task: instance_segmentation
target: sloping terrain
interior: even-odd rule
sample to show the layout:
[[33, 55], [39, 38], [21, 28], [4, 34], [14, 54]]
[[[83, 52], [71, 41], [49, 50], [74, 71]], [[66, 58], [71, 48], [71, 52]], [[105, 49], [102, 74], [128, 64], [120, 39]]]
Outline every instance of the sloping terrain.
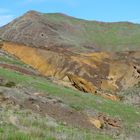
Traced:
[[68, 86], [72, 85], [81, 91], [85, 92], [89, 92], [95, 94], [100, 95], [113, 100], [119, 100], [119, 97], [117, 97], [116, 92], [122, 90], [129, 88], [127, 87], [132, 87], [137, 84], [140, 80], [140, 52], [128, 52], [112, 53], [108, 52], [88, 53], [84, 53], [78, 54], [64, 49], [50, 48], [52, 49], [35, 48], [8, 42], [4, 42], [2, 48], [4, 50], [14, 55], [19, 58], [25, 63], [28, 64], [39, 71], [42, 75], [55, 78], [64, 85]]
[[[4, 140], [11, 139], [11, 140], [20, 139], [28, 140], [37, 139], [42, 140], [47, 139], [49, 140], [54, 139], [63, 140], [67, 139], [74, 140], [79, 139], [88, 140], [92, 139], [98, 140], [103, 139], [107, 140], [116, 139], [139, 139], [139, 123], [140, 113], [139, 109], [135, 106], [119, 102], [114, 102], [95, 95], [85, 94], [81, 92], [67, 88], [59, 85], [54, 84], [48, 79], [35, 75], [34, 76], [13, 70], [0, 67], [0, 112], [1, 116], [0, 119], [1, 123], [0, 128], [0, 138]], [[16, 60], [13, 56], [11, 59]], [[13, 65], [9, 61], [9, 65]], [[22, 67], [21, 64], [17, 66]], [[4, 63], [4, 61], [0, 61]]]
[[22, 43], [26, 45], [40, 47], [48, 47], [55, 46], [60, 48], [61, 47], [67, 49], [71, 49], [75, 51], [97, 51], [101, 50], [108, 51], [117, 51], [140, 50], [139, 48], [140, 42], [139, 38], [140, 34], [140, 25], [138, 24], [134, 24], [126, 22], [114, 23], [106, 23], [93, 21], [89, 21], [78, 19], [61, 14], [45, 14], [34, 11], [29, 11], [24, 15], [16, 19], [12, 22], [7, 25], [6, 25], [0, 29], [0, 37], [8, 41], [10, 41], [18, 43]]
[[140, 138], [140, 77], [140, 46], [139, 48], [140, 25], [128, 23], [103, 23], [92, 21], [86, 21], [60, 14], [43, 14], [35, 11], [31, 11], [18, 18], [4, 27], [0, 28], [0, 110], [0, 139], [5, 140], [92, 140], [111, 140], [116, 139], [125, 140], [139, 140]]

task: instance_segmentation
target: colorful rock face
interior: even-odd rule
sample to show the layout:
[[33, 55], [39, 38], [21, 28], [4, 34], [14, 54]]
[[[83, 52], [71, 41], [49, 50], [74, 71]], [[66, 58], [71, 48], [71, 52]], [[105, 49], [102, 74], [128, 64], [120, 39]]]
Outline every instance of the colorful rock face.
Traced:
[[[55, 14], [49, 15], [33, 11], [30, 11], [21, 17], [17, 19], [5, 26], [0, 29], [0, 37], [4, 40], [4, 44], [0, 43], [0, 47], [5, 50], [9, 53], [14, 55], [22, 60], [22, 61], [36, 69], [43, 75], [48, 77], [52, 77], [56, 79], [57, 83], [72, 87], [71, 85], [81, 91], [88, 92], [100, 95], [114, 100], [118, 99], [115, 94], [118, 90], [127, 89], [128, 87], [132, 87], [140, 81], [140, 51], [130, 51], [131, 50], [139, 50], [139, 40], [134, 40], [132, 37], [139, 36], [139, 32], [136, 32], [140, 30], [140, 26], [138, 25], [127, 23], [102, 23], [90, 21], [86, 21], [77, 19], [63, 15], [59, 14]], [[126, 42], [129, 40], [130, 44], [136, 44], [130, 48], [130, 45], [125, 45], [122, 41]], [[121, 35], [126, 33], [123, 27], [127, 28], [127, 34], [130, 36], [125, 37]], [[136, 34], [131, 34], [130, 26], [135, 32]], [[114, 52], [119, 49], [120, 48], [119, 52]], [[129, 51], [123, 51], [128, 49]]]
[[63, 49], [49, 49], [35, 48], [23, 45], [16, 44], [16, 43], [5, 42], [1, 48], [21, 59], [22, 61], [36, 69], [43, 75], [49, 77], [53, 77], [61, 81], [71, 84], [76, 88], [82, 91], [96, 94], [100, 94], [107, 98], [111, 98], [114, 100], [118, 99], [113, 96], [117, 91], [131, 87], [138, 83], [140, 80], [140, 52], [132, 52], [112, 53], [108, 52], [88, 53], [76, 53]]

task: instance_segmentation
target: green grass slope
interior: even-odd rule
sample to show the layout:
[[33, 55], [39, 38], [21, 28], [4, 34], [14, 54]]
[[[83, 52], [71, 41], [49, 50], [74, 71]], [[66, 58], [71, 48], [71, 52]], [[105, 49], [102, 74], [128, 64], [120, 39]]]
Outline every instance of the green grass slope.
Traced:
[[[61, 100], [65, 105], [77, 111], [84, 112], [91, 112], [89, 113], [99, 112], [111, 117], [116, 118], [121, 120], [121, 132], [118, 132], [118, 136], [117, 136], [110, 132], [110, 133], [102, 131], [91, 131], [81, 128], [82, 129], [68, 126], [62, 122], [57, 122], [52, 118], [47, 117], [34, 113], [30, 110], [22, 109], [18, 109], [18, 106], [12, 107], [4, 107], [0, 105], [1, 109], [0, 110], [0, 123], [1, 121], [0, 130], [0, 139], [7, 140], [16, 140], [14, 139], [23, 140], [55, 140], [59, 137], [61, 140], [66, 139], [74, 140], [78, 139], [85, 140], [98, 140], [102, 139], [106, 140], [131, 138], [135, 139], [140, 137], [139, 135], [140, 131], [139, 125], [140, 121], [140, 112], [139, 107], [131, 105], [127, 103], [119, 102], [114, 102], [110, 100], [105, 99], [101, 97], [89, 94], [82, 93], [82, 92], [61, 86], [53, 83], [45, 78], [37, 76], [32, 76], [23, 74], [10, 69], [0, 68], [0, 78], [5, 79], [8, 83], [8, 81], [13, 82], [17, 89], [20, 87], [20, 91], [25, 88], [30, 89], [36, 92], [43, 93], [48, 95], [54, 99], [57, 98]], [[15, 65], [21, 67], [27, 67], [26, 65], [15, 58], [10, 56], [4, 55], [0, 55], [0, 62]], [[125, 97], [130, 94], [136, 94], [132, 89], [131, 92], [126, 90]], [[15, 117], [11, 119], [16, 119], [17, 124], [13, 123], [16, 121], [10, 121], [11, 117]], [[0, 85], [0, 90], [2, 89], [4, 85]], [[139, 87], [136, 87], [137, 91], [139, 91]], [[17, 95], [18, 99], [22, 95]], [[124, 94], [122, 91], [121, 95]], [[15, 92], [11, 94], [16, 94]]]
[[102, 22], [90, 21], [79, 19], [78, 19], [61, 14], [44, 14], [44, 18], [45, 18], [51, 22], [56, 24], [56, 28], [57, 26], [61, 26], [61, 28], [58, 28], [58, 32], [60, 33], [61, 37], [68, 41], [69, 43], [73, 43], [79, 47], [81, 45], [89, 47], [96, 47], [103, 50], [112, 51], [135, 50], [139, 50], [140, 48], [140, 39], [139, 41], [140, 35], [140, 25], [138, 24], [134, 24], [127, 22], [106, 23]]
[[[108, 100], [102, 98], [94, 95], [86, 94], [67, 88], [56, 85], [50, 82], [43, 78], [38, 77], [34, 77], [23, 75], [19, 73], [0, 68], [0, 77], [4, 78], [26, 87], [29, 85], [37, 91], [43, 92], [48, 94], [52, 97], [58, 97], [67, 105], [73, 108], [78, 111], [89, 110], [93, 110], [99, 112], [105, 113], [109, 116], [114, 117], [121, 119], [122, 125], [122, 132], [121, 137], [124, 138], [135, 135], [134, 136], [139, 134], [140, 130], [138, 126], [140, 122], [139, 117], [140, 119], [140, 110], [136, 107], [119, 102], [115, 102]], [[101, 138], [103, 134], [101, 132], [99, 135], [99, 140]], [[92, 134], [89, 134], [91, 138], [88, 140], [92, 139]], [[98, 138], [95, 138], [95, 140], [98, 139]], [[88, 136], [84, 138], [86, 139]], [[106, 139], [106, 135], [104, 139]], [[27, 119], [29, 118], [24, 118]], [[0, 128], [3, 129], [5, 128]], [[0, 132], [1, 133], [4, 131]], [[41, 135], [40, 138], [41, 140]]]

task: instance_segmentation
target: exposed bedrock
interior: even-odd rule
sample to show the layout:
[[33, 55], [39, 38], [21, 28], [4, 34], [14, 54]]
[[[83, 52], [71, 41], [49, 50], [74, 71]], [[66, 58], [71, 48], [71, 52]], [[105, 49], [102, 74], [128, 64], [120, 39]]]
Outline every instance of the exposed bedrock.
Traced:
[[76, 88], [82, 91], [96, 94], [100, 94], [104, 93], [103, 96], [111, 98], [116, 101], [117, 97], [114, 98], [116, 92], [122, 89], [126, 89], [135, 85], [140, 81], [140, 52], [130, 52], [112, 53], [108, 52], [88, 53], [74, 53], [70, 51], [60, 48], [59, 49], [54, 47], [47, 49], [40, 48], [36, 48], [9, 42], [4, 42], [2, 49], [6, 50], [9, 53], [14, 55], [27, 64], [38, 70], [42, 75], [49, 77], [53, 77], [59, 80], [59, 81], [63, 81], [62, 84], [72, 84]]

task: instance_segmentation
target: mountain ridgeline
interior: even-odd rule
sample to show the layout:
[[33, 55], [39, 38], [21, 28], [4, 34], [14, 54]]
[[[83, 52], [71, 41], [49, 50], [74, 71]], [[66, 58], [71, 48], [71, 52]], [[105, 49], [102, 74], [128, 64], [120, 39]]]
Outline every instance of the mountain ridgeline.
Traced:
[[53, 14], [45, 14], [34, 11], [30, 11], [8, 24], [0, 28], [0, 37], [4, 40], [31, 46], [46, 48], [54, 46], [56, 47], [63, 48], [70, 50], [73, 50], [78, 52], [105, 51], [132, 51], [140, 49], [140, 24], [134, 24], [127, 22], [105, 23], [104, 22], [90, 21], [74, 18], [66, 15], [57, 13]]

